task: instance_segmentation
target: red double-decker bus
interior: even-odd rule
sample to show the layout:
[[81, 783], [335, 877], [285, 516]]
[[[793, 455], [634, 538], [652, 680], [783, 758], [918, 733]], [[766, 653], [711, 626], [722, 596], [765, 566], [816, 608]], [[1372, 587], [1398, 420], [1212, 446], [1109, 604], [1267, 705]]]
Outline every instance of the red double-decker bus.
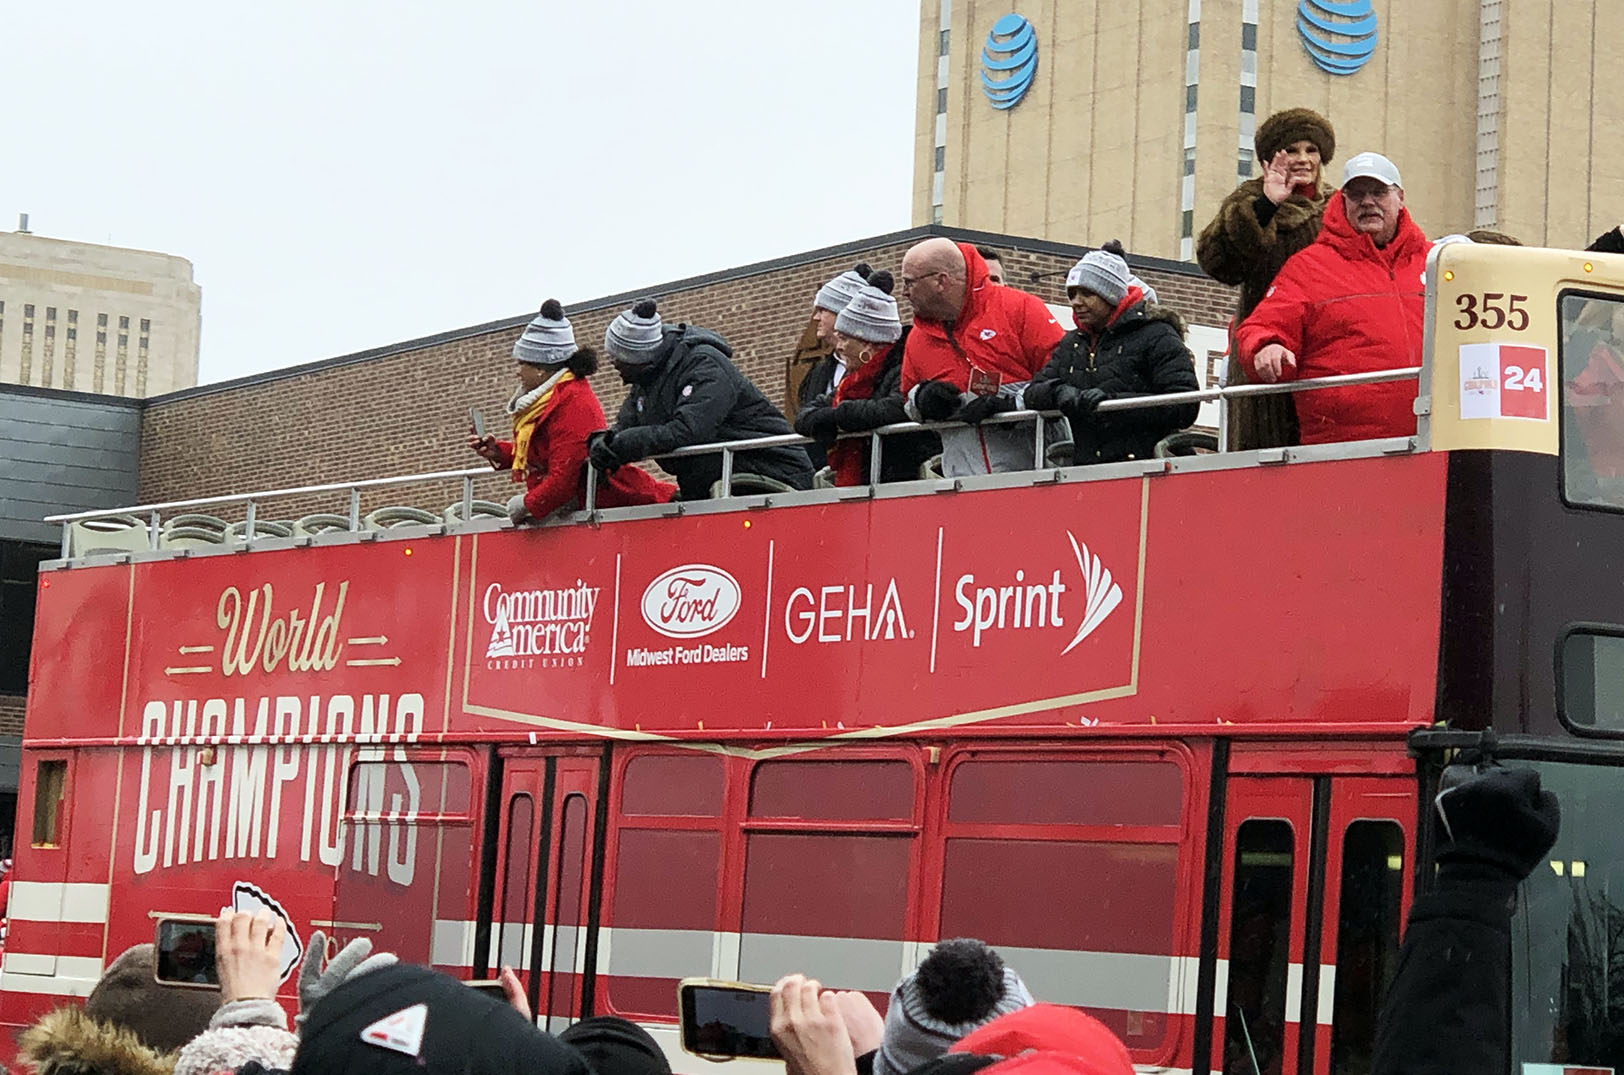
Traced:
[[88, 989], [114, 954], [150, 936], [155, 915], [212, 912], [237, 897], [277, 906], [302, 944], [314, 928], [473, 978], [518, 967], [544, 1027], [607, 1011], [649, 1024], [684, 1072], [699, 1068], [675, 1050], [675, 981], [689, 975], [768, 982], [791, 970], [882, 997], [938, 937], [978, 936], [996, 946], [1040, 999], [1086, 1007], [1114, 1029], [1146, 1069], [1321, 1074], [1364, 1071], [1408, 901], [1430, 878], [1428, 802], [1451, 750], [1539, 766], [1565, 802], [1562, 841], [1523, 892], [1512, 1003], [1519, 1063], [1610, 1065], [1624, 1026], [1618, 1007], [1620, 846], [1610, 824], [1624, 793], [1624, 470], [1613, 473], [1613, 437], [1624, 443], [1624, 395], [1611, 394], [1604, 349], [1623, 348], [1624, 259], [1454, 245], [1433, 256], [1417, 437], [611, 511], [522, 531], [496, 520], [88, 555], [73, 547], [42, 576], [34, 646], [0, 1019], [14, 1028]]

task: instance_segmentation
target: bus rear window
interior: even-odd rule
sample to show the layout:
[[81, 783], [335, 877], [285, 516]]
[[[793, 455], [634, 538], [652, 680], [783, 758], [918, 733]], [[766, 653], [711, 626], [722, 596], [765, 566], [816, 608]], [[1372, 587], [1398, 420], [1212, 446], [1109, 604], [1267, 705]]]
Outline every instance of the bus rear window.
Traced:
[[1563, 720], [1576, 730], [1624, 737], [1624, 636], [1579, 630], [1571, 633], [1564, 639], [1560, 657]]
[[1564, 496], [1569, 504], [1624, 510], [1624, 301], [1614, 298], [1568, 294], [1561, 298], [1562, 475]]

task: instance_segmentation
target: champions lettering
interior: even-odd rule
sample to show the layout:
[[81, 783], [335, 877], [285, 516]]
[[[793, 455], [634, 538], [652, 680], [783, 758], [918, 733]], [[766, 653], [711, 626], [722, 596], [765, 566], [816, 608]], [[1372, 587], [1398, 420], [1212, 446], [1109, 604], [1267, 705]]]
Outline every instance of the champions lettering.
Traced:
[[485, 620], [493, 628], [486, 657], [539, 657], [583, 654], [590, 640], [590, 629], [600, 590], [578, 581], [570, 588], [546, 590], [504, 591], [499, 583], [493, 583], [485, 590], [482, 608]]
[[[349, 869], [409, 887], [415, 873], [422, 786], [401, 745], [421, 738], [426, 701], [420, 692], [389, 695], [293, 696], [146, 702], [142, 714], [140, 775], [133, 854], [134, 874], [222, 858], [274, 860], [297, 853], [300, 860], [336, 867], [344, 863], [347, 828], [354, 840]], [[357, 765], [351, 780], [351, 758], [374, 763]], [[389, 833], [387, 852], [383, 848], [384, 829]]]

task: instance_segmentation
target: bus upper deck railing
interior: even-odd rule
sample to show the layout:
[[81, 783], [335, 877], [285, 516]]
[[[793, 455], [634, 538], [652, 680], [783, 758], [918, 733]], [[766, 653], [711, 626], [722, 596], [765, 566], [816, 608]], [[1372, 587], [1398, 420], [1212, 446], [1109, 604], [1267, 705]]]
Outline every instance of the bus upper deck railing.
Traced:
[[[348, 493], [348, 531], [362, 531], [361, 491], [436, 481], [461, 482], [461, 520], [472, 519], [475, 481], [508, 472], [483, 467], [382, 478], [361, 479], [239, 494], [226, 494], [48, 516], [42, 521], [63, 525], [61, 558], [70, 559], [72, 524], [128, 516], [150, 516], [150, 548], [159, 550], [163, 512], [242, 505], [244, 509], [243, 538], [246, 545], [266, 536], [255, 532], [258, 503], [266, 500], [331, 493]], [[1418, 379], [1422, 367], [1410, 367], [1272, 384], [1252, 384], [1102, 401], [1096, 411], [1106, 413], [1216, 401], [1220, 405], [1218, 448], [1222, 453], [1227, 440], [1228, 404], [1233, 399]], [[766, 448], [814, 443], [811, 439], [794, 433], [684, 447], [661, 456], [655, 460], [721, 454], [721, 498], [731, 496], [736, 454]], [[867, 431], [840, 434], [840, 439], [868, 438], [871, 443], [869, 485], [879, 485], [884, 437], [905, 433], [960, 428], [962, 423], [947, 421], [928, 423], [900, 423]], [[1034, 427], [1034, 464], [1044, 460], [1046, 419], [1058, 417], [1059, 412], [1018, 411], [989, 417], [985, 425], [1031, 422]], [[588, 466], [585, 510], [590, 518], [596, 515], [597, 470]]]

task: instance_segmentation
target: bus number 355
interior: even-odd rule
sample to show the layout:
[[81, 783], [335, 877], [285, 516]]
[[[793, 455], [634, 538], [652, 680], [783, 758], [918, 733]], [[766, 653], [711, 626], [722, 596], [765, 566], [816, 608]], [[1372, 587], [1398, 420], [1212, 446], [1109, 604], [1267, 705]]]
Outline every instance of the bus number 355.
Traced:
[[[1508, 296], [1502, 293], [1463, 293], [1456, 298], [1460, 315], [1453, 324], [1458, 330], [1468, 330], [1479, 327], [1490, 330], [1505, 329], [1518, 332], [1525, 331], [1529, 324], [1529, 313], [1524, 305], [1528, 300], [1528, 296], [1513, 294]], [[1503, 307], [1500, 303], [1508, 298], [1510, 302]]]

